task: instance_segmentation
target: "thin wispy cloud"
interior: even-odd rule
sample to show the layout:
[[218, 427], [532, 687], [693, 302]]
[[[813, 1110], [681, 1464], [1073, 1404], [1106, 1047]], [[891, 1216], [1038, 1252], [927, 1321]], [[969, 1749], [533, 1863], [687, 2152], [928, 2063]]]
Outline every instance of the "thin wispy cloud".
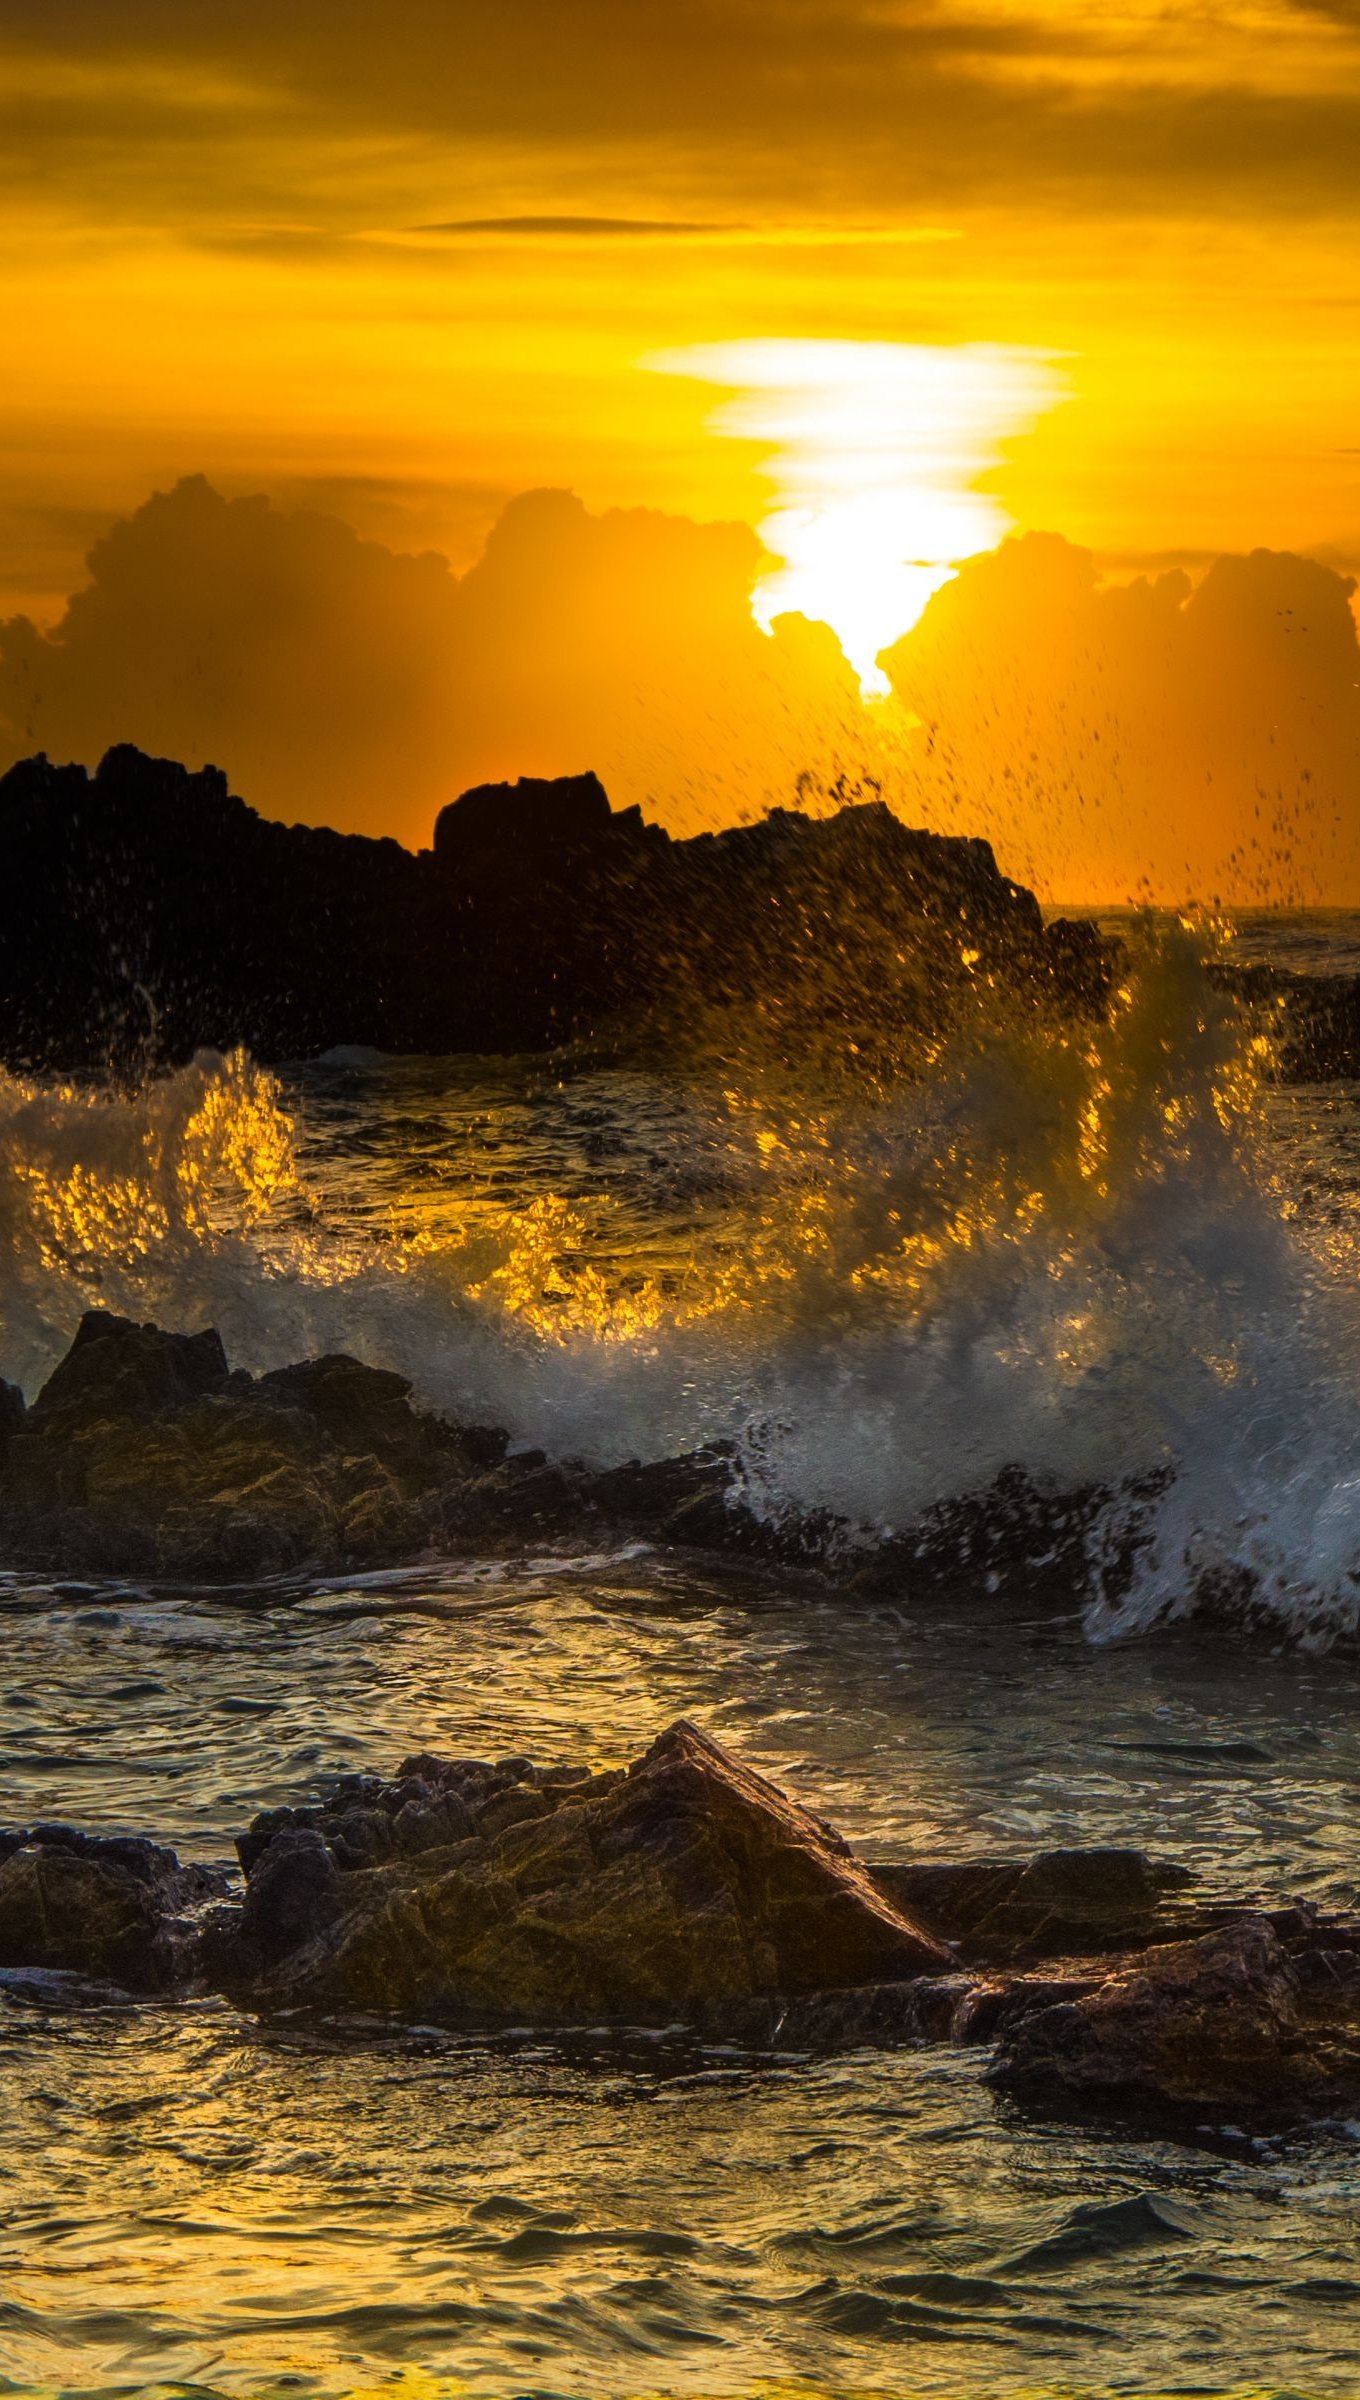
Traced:
[[751, 230], [746, 225], [678, 219], [566, 214], [522, 214], [452, 219], [414, 228], [419, 233], [451, 237], [558, 237], [576, 239], [681, 238], [686, 239], [724, 236]]

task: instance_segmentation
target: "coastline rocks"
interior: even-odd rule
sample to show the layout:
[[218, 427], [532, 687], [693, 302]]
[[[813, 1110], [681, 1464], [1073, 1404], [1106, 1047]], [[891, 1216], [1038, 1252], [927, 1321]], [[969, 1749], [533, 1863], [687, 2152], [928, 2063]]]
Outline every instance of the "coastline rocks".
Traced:
[[917, 1911], [951, 1941], [965, 1963], [1013, 1964], [1139, 1948], [1156, 1939], [1165, 1922], [1168, 1900], [1192, 1882], [1188, 1870], [1130, 1849], [1094, 1848], [1050, 1851], [1028, 1860], [874, 1865], [875, 1878], [900, 1902]]
[[933, 1042], [994, 983], [1068, 1015], [1100, 1009], [1111, 977], [1107, 946], [1087, 929], [1046, 931], [1036, 899], [1001, 873], [988, 843], [907, 827], [881, 800], [846, 804], [827, 816], [777, 808], [759, 822], [677, 841], [634, 809], [614, 810], [594, 775], [478, 787], [440, 812], [431, 851], [259, 817], [211, 766], [196, 772], [120, 744], [93, 773], [31, 757], [0, 777], [0, 1056], [17, 1071], [134, 1072], [243, 1044], [262, 1060], [306, 1057], [343, 1044], [410, 1053], [542, 1051], [578, 1039], [693, 1048], [717, 1015], [725, 1056], [735, 1035], [799, 1065], [811, 1044], [849, 1065], [875, 1040]]
[[1089, 1494], [1054, 1498], [1005, 1475], [986, 1493], [847, 1563], [839, 1521], [818, 1511], [791, 1523], [762, 1523], [747, 1505], [738, 1454], [720, 1441], [682, 1456], [597, 1469], [510, 1446], [498, 1427], [453, 1424], [415, 1408], [407, 1379], [339, 1352], [254, 1376], [230, 1367], [216, 1330], [181, 1335], [93, 1309], [29, 1409], [13, 1386], [0, 1385], [0, 1546], [12, 1562], [37, 1571], [228, 1582], [398, 1565], [432, 1553], [623, 1536], [818, 1567], [834, 1559], [838, 1582], [859, 1597], [926, 1591], [938, 1606], [993, 1590], [998, 1605], [1071, 1606], [1085, 1554], [1073, 1528], [1089, 1515]]
[[[1103, 1958], [1058, 1940], [1111, 1934], [1117, 1918], [1143, 1940], [1184, 1881], [1131, 1852], [1052, 1853], [1029, 1861], [876, 1870], [857, 1860], [834, 1829], [682, 1719], [625, 1768], [411, 1756], [393, 1778], [345, 1776], [319, 1802], [262, 1813], [237, 1842], [246, 1889], [141, 1837], [98, 1837], [54, 1823], [0, 1832], [0, 1974], [58, 1974], [148, 1997], [212, 1990], [255, 2012], [376, 2020], [606, 2031], [650, 2024], [788, 2054], [940, 2045], [995, 2048], [987, 2079], [997, 2094], [1037, 2115], [1215, 2127], [1292, 2122], [1360, 2107], [1360, 1923], [1299, 1905], [1266, 1911], [1220, 1901], [1192, 1912], [1211, 1931]], [[964, 1959], [939, 1935], [942, 1924], [966, 1929]], [[902, 1898], [934, 1890], [936, 1918]], [[1036, 1915], [1041, 1894], [1070, 1913]], [[1095, 1902], [1101, 1880], [1113, 1887], [1109, 1910]]]
[[387, 1559], [420, 1549], [438, 1523], [437, 1496], [451, 1480], [466, 1480], [497, 1436], [467, 1448], [454, 1431], [411, 1410], [406, 1380], [338, 1354], [259, 1377], [231, 1371], [215, 1330], [185, 1337], [94, 1310], [83, 1318], [70, 1349], [0, 1451], [0, 1533], [12, 1554], [77, 1573], [93, 1571], [229, 1579]]
[[388, 1565], [431, 1551], [628, 1532], [668, 1542], [726, 1547], [761, 1541], [752, 1519], [732, 1504], [735, 1460], [722, 1448], [594, 1473], [533, 1451], [509, 1453], [506, 1434], [492, 1426], [456, 1426], [414, 1408], [406, 1378], [337, 1353], [253, 1376], [230, 1368], [216, 1330], [176, 1335], [98, 1310], [83, 1316], [69, 1349], [28, 1409], [12, 1386], [0, 1386], [0, 1544], [18, 1562], [75, 1575], [90, 1573], [227, 1581]]
[[1340, 2104], [1360, 2093], [1360, 1949], [1347, 1929], [1322, 1925], [1306, 1910], [1244, 1916], [1197, 1940], [1152, 1949], [1134, 1962], [1123, 1962], [1084, 1996], [1027, 2014], [1003, 2036], [989, 2077], [996, 2089], [1045, 2114], [1116, 2110], [1123, 2114], [1283, 2117]]
[[98, 1837], [59, 1824], [0, 1831], [0, 1968], [59, 1969], [144, 1994], [170, 1991], [192, 1980], [198, 1964], [195, 1912], [228, 1893], [228, 1878], [213, 1869], [181, 1864], [175, 1853], [141, 1837]]
[[275, 1813], [255, 1824], [240, 1847], [249, 1882], [239, 1924], [213, 1951], [213, 1976], [258, 2006], [511, 2018], [547, 2022], [692, 2020], [760, 1995], [898, 1982], [951, 1967], [948, 1951], [916, 1919], [894, 1905], [829, 1827], [682, 1720], [626, 1770], [538, 1769], [525, 1759], [498, 1763], [411, 1759], [393, 1784], [357, 1782], [320, 1810]]
[[52, 1441], [77, 1439], [115, 1419], [142, 1419], [175, 1411], [225, 1391], [231, 1379], [221, 1338], [213, 1328], [194, 1335], [169, 1333], [100, 1311], [88, 1311], [81, 1320], [68, 1351], [46, 1381], [25, 1420], [26, 1429]]

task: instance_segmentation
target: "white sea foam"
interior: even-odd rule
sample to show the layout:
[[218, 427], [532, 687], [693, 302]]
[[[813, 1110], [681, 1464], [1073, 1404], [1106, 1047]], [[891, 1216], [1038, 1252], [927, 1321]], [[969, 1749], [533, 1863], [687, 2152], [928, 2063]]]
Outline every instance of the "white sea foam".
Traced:
[[1304, 1241], [1268, 1171], [1248, 1033], [1207, 976], [1198, 934], [1143, 935], [1107, 1025], [1060, 1030], [1038, 1011], [999, 1022], [985, 1005], [927, 1075], [874, 1093], [794, 1094], [751, 1080], [679, 1113], [658, 1178], [690, 1208], [701, 1184], [723, 1196], [694, 1233], [688, 1271], [657, 1277], [611, 1234], [597, 1174], [551, 1193], [496, 1187], [459, 1228], [374, 1239], [372, 1230], [299, 1172], [278, 1085], [244, 1059], [204, 1058], [132, 1095], [0, 1081], [0, 1368], [32, 1392], [64, 1347], [83, 1307], [97, 1304], [182, 1329], [217, 1323], [234, 1360], [254, 1369], [335, 1347], [405, 1371], [426, 1403], [596, 1463], [673, 1453], [718, 1436], [738, 1445], [750, 1505], [771, 1518], [830, 1510], [861, 1543], [909, 1526], [931, 1503], [981, 1490], [1010, 1465], [1057, 1489], [1103, 1484], [1114, 1492], [1093, 1544], [1089, 1629], [1099, 1638], [1136, 1631], [1214, 1599], [1248, 1607], [1311, 1640], [1360, 1622], [1360, 1320], [1347, 1276]]

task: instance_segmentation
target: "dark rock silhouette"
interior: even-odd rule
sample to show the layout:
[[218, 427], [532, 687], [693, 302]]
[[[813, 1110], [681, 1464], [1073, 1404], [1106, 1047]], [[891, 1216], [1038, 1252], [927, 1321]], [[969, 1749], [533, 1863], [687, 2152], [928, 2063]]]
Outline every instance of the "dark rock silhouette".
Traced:
[[617, 832], [630, 839], [642, 820], [637, 810], [614, 820], [604, 787], [593, 773], [555, 779], [521, 778], [513, 785], [489, 784], [471, 788], [440, 812], [434, 828], [433, 854], [440, 866], [473, 882], [535, 875], [588, 852]]
[[1000, 874], [988, 844], [911, 830], [876, 801], [822, 819], [777, 810], [758, 823], [678, 842], [631, 810], [614, 813], [594, 776], [476, 788], [441, 812], [432, 851], [263, 819], [232, 793], [218, 769], [194, 772], [121, 746], [95, 772], [28, 759], [0, 779], [0, 1054], [11, 1067], [99, 1072], [183, 1061], [199, 1047], [245, 1045], [263, 1059], [306, 1056], [342, 1043], [413, 1052], [533, 1050], [626, 1029], [693, 1043], [727, 1013], [787, 1056], [805, 1059], [809, 1040], [849, 1047], [875, 1026], [903, 1039], [943, 1029], [963, 994], [992, 975], [1063, 1007], [1099, 1001], [1106, 971], [1102, 947], [1084, 927], [1044, 930], [1035, 899]]

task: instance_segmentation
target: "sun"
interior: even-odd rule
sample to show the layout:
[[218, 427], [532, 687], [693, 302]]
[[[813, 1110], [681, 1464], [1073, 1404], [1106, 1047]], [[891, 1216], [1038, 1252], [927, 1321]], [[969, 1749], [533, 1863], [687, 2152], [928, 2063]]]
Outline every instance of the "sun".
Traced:
[[728, 387], [732, 395], [710, 420], [714, 432], [766, 444], [775, 504], [758, 529], [777, 563], [755, 588], [752, 609], [767, 631], [779, 614], [796, 611], [831, 625], [869, 698], [888, 692], [878, 654], [915, 624], [930, 597], [966, 557], [995, 545], [1011, 527], [1009, 516], [979, 481], [1000, 462], [1003, 444], [1065, 396], [1050, 353], [984, 344], [942, 346], [846, 341], [762, 339], [667, 352], [645, 362], [650, 368]]

